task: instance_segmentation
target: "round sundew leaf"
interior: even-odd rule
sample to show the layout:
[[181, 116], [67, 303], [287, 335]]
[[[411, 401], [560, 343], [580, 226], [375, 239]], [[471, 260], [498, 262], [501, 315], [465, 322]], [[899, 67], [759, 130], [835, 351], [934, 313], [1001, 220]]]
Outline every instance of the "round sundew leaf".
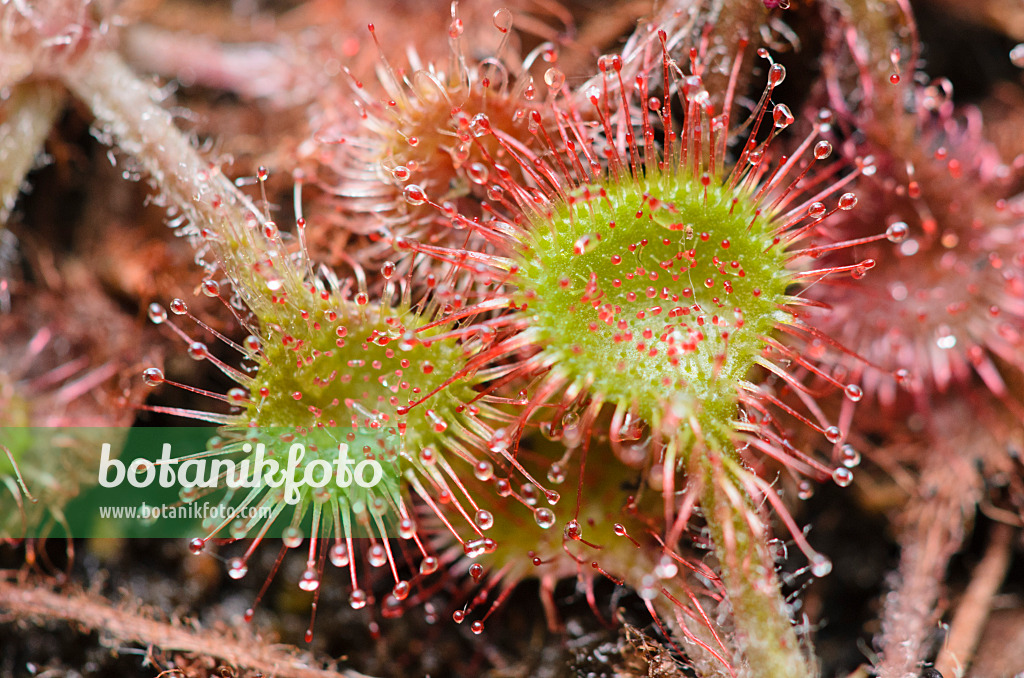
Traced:
[[534, 215], [530, 237], [518, 263], [519, 304], [525, 304], [536, 333], [563, 373], [588, 384], [608, 401], [639, 403], [641, 416], [649, 420], [672, 392], [684, 391], [701, 401], [703, 410], [721, 409], [713, 415], [734, 418], [736, 384], [745, 378], [777, 322], [790, 276], [784, 247], [772, 246], [776, 227], [769, 217], [756, 212], [745, 190], [691, 179], [676, 173], [657, 171], [619, 182], [609, 181], [575, 190], [568, 203], [557, 203], [549, 216]]

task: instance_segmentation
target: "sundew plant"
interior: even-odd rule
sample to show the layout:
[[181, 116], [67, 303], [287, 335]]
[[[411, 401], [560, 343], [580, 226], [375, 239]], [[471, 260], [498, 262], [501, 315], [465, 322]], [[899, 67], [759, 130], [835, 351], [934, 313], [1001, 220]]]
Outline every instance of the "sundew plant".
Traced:
[[[131, 411], [210, 426], [208, 443], [173, 462], [220, 469], [206, 487], [182, 488], [177, 504], [213, 501], [221, 511], [187, 542], [192, 564], [259, 587], [227, 622], [264, 623], [290, 595], [309, 613], [305, 646], [323, 652], [337, 619], [353, 620], [391, 661], [365, 665], [393, 676], [431, 654], [407, 629], [423, 623], [438, 646], [459, 637], [453, 672], [503, 665], [500, 652], [529, 581], [538, 581], [543, 634], [573, 648], [591, 623], [616, 640], [573, 661], [618, 675], [817, 676], [840, 663], [815, 649], [815, 631], [833, 615], [822, 594], [844, 567], [805, 502], [823, 484], [822, 524], [890, 482], [913, 500], [890, 508], [903, 557], [869, 662], [878, 676], [954, 674], [970, 661], [1012, 549], [1011, 527], [995, 528], [985, 559], [942, 647], [933, 632], [941, 597], [914, 591], [935, 590], [978, 504], [997, 522], [1020, 523], [1022, 467], [1011, 449], [1020, 442], [1021, 239], [1014, 166], [960, 116], [943, 81], [925, 83], [915, 20], [903, 4], [877, 8], [835, 1], [815, 5], [660, 2], [643, 18], [624, 8], [601, 16], [551, 3], [483, 9], [458, 2], [411, 10], [404, 29], [379, 7], [333, 9], [313, 1], [237, 38], [199, 41], [158, 12], [143, 20], [71, 0], [48, 7], [0, 7], [6, 81], [18, 91], [2, 103], [12, 120], [46, 114], [10, 158], [18, 187], [65, 93], [79, 102], [126, 179], [144, 178], [169, 227], [155, 242], [189, 252], [172, 275], [158, 274], [155, 254], [103, 276], [139, 321], [130, 332], [149, 333], [159, 350], [89, 371], [55, 343], [56, 369], [26, 381], [23, 368], [0, 380], [0, 403], [16, 404], [3, 425], [39, 407], [56, 384], [78, 397], [123, 373], [134, 380], [113, 401], [110, 422]], [[67, 606], [53, 605], [45, 584], [4, 581], [0, 602], [16, 619], [65, 618], [120, 638], [159, 647], [168, 630], [140, 610], [98, 613], [105, 603], [67, 590]], [[267, 139], [223, 128], [201, 147], [180, 126], [203, 116], [184, 107], [205, 88], [256, 99], [250, 113], [267, 118]], [[187, 631], [170, 646], [262, 672], [309, 676], [310, 665]], [[22, 523], [32, 520], [47, 465], [5, 446], [0, 471]], [[67, 274], [47, 256], [13, 258], [3, 252], [0, 305], [25, 299], [30, 282]], [[183, 90], [179, 108], [129, 64], [149, 40], [154, 54], [177, 55], [162, 73]], [[258, 468], [269, 455], [283, 475], [233, 483], [233, 469]], [[382, 469], [372, 484], [330, 481], [350, 466]], [[265, 148], [234, 168], [210, 149]], [[806, 40], [809, 20], [827, 25], [825, 42]], [[958, 454], [952, 443], [966, 438], [987, 451]], [[252, 86], [253, 67], [282, 88]], [[146, 280], [141, 295], [122, 283], [129, 275]], [[160, 670], [194, 670], [178, 656]], [[821, 73], [802, 67], [820, 49]]]

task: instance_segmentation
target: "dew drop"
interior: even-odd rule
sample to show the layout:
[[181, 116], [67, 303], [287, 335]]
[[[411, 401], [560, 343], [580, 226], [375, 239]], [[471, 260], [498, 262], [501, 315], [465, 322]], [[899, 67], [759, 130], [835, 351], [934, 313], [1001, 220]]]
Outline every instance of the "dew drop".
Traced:
[[895, 222], [888, 227], [886, 231], [886, 236], [889, 241], [895, 243], [901, 243], [909, 236], [909, 227], [905, 222], [899, 221], [901, 222]]
[[398, 180], [403, 182], [407, 180], [410, 176], [410, 170], [405, 166], [397, 166], [391, 170], [392, 175]]
[[458, 624], [460, 624], [464, 621], [466, 613], [464, 610], [455, 610], [452, 615], [453, 621]]
[[565, 75], [560, 69], [552, 67], [547, 70], [544, 75], [544, 80], [551, 91], [557, 91], [561, 89], [565, 82]]
[[475, 115], [470, 123], [470, 130], [473, 135], [477, 137], [485, 136], [491, 132], [491, 127], [489, 119], [487, 115], [483, 113], [479, 113]]
[[410, 586], [408, 582], [404, 581], [399, 581], [393, 588], [392, 594], [397, 600], [401, 601], [406, 599], [410, 591]]
[[489, 480], [493, 477], [493, 465], [488, 460], [480, 460], [474, 466], [474, 474], [477, 479], [485, 482]]
[[410, 184], [403, 189], [404, 200], [409, 204], [416, 206], [425, 204], [427, 201], [427, 197], [423, 189], [418, 185], [414, 184]]
[[494, 518], [492, 512], [481, 509], [475, 513], [475, 523], [479, 529], [486, 531], [494, 525]]
[[812, 218], [818, 218], [822, 216], [827, 212], [827, 208], [824, 203], [818, 202], [813, 202], [808, 208], [808, 216]]
[[861, 461], [861, 455], [851, 444], [846, 444], [842, 446], [840, 453], [840, 461], [845, 468], [852, 469], [859, 465]]
[[769, 81], [772, 86], [776, 86], [782, 83], [786, 76], [786, 68], [781, 64], [775, 63], [770, 67], [769, 74]]
[[814, 152], [815, 159], [822, 160], [828, 158], [831, 154], [833, 149], [832, 144], [826, 140], [821, 140], [815, 145]]
[[228, 575], [233, 579], [240, 579], [244, 577], [247, 572], [247, 565], [243, 558], [233, 558], [228, 563]]
[[189, 357], [196, 361], [200, 361], [204, 359], [208, 356], [208, 350], [206, 345], [201, 342], [192, 342], [189, 346], [187, 350]]
[[367, 605], [368, 599], [366, 592], [361, 589], [357, 588], [351, 592], [349, 599], [349, 603], [352, 608], [356, 610], [362, 609]]
[[1013, 65], [1019, 68], [1024, 68], [1024, 43], [1019, 43], [1010, 50], [1009, 55], [1010, 60]]
[[548, 529], [554, 525], [556, 519], [554, 512], [546, 508], [540, 508], [535, 511], [535, 519], [538, 525], [543, 529]]
[[158, 325], [164, 323], [168, 317], [165, 309], [159, 304], [155, 303], [151, 303], [148, 308], [148, 316], [151, 322]]
[[821, 554], [815, 554], [811, 559], [810, 566], [812, 574], [816, 577], [820, 578], [828, 575], [832, 570], [832, 563], [828, 558]]
[[846, 211], [851, 210], [857, 203], [857, 198], [855, 194], [851, 193], [845, 193], [839, 198], [838, 205], [839, 209]]
[[467, 171], [470, 181], [478, 185], [483, 185], [487, 183], [489, 178], [489, 169], [484, 163], [476, 162], [470, 165]]
[[850, 384], [845, 387], [844, 391], [847, 398], [848, 399], [853, 402], [859, 402], [863, 396], [863, 391], [861, 387], [855, 384]]
[[192, 554], [197, 555], [203, 551], [205, 547], [205, 540], [198, 538], [193, 538], [189, 543], [189, 549]]
[[847, 487], [853, 482], [853, 475], [852, 471], [844, 466], [833, 469], [832, 476], [833, 481], [840, 487]]
[[295, 548], [302, 544], [304, 536], [302, 530], [295, 526], [289, 526], [283, 530], [282, 537], [283, 544], [288, 548]]
[[775, 127], [779, 129], [784, 129], [792, 124], [796, 120], [788, 106], [784, 104], [777, 104], [773, 110], [773, 116]]
[[354, 300], [357, 305], [364, 306], [368, 304], [369, 300], [367, 293], [363, 292], [360, 292], [355, 295]]
[[402, 539], [412, 539], [416, 533], [415, 523], [409, 518], [404, 518], [399, 521], [398, 529], [399, 535]]
[[344, 544], [336, 544], [329, 550], [329, 558], [333, 566], [340, 568], [348, 566], [349, 560], [348, 550]]
[[834, 443], [838, 442], [841, 438], [842, 434], [839, 428], [835, 426], [829, 426], [824, 430], [824, 434], [826, 438], [829, 442]]
[[439, 560], [434, 556], [427, 556], [421, 561], [419, 569], [420, 573], [424, 575], [428, 575], [436, 572], [439, 566]]
[[503, 497], [511, 496], [512, 490], [509, 480], [505, 478], [500, 478], [495, 481], [495, 488], [498, 496]]
[[566, 471], [562, 464], [558, 462], [551, 463], [551, 465], [547, 473], [547, 478], [551, 483], [560, 484], [564, 482], [566, 478]]
[[171, 312], [177, 315], [181, 315], [186, 314], [188, 310], [187, 305], [181, 298], [176, 298], [171, 301], [169, 305]]
[[309, 592], [317, 590], [321, 584], [316, 571], [312, 567], [308, 567], [301, 575], [298, 584], [299, 588], [304, 591]]
[[243, 341], [243, 345], [245, 349], [253, 353], [255, 353], [259, 351], [261, 347], [261, 343], [258, 337], [252, 335], [248, 335]]
[[376, 567], [382, 567], [387, 561], [386, 552], [382, 544], [375, 544], [367, 551], [367, 559], [371, 566]]
[[465, 555], [470, 558], [474, 559], [487, 552], [489, 543], [494, 541], [484, 538], [467, 541], [463, 545], [463, 550]]
[[479, 635], [484, 631], [484, 623], [479, 620], [472, 622], [470, 629], [471, 628], [472, 633]]
[[159, 368], [154, 367], [148, 368], [143, 372], [143, 381], [148, 386], [154, 387], [164, 382], [165, 378], [163, 372]]
[[391, 261], [385, 261], [381, 267], [381, 273], [384, 278], [388, 280], [392, 277], [396, 269], [396, 264]]
[[807, 480], [801, 480], [798, 484], [798, 498], [802, 500], [808, 500], [814, 495], [814, 489], [812, 483]]
[[213, 280], [207, 280], [202, 283], [202, 291], [205, 296], [213, 298], [218, 296], [220, 292], [219, 283]]

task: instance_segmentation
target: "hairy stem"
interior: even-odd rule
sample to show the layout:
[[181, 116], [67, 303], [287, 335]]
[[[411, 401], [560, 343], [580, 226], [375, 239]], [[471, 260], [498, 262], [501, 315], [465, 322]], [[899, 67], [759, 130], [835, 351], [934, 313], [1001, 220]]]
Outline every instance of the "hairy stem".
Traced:
[[933, 422], [921, 441], [908, 452], [925, 457], [913, 495], [898, 519], [901, 556], [895, 588], [886, 596], [881, 617], [881, 633], [876, 642], [880, 655], [875, 668], [878, 678], [902, 678], [915, 675], [934, 647], [936, 623], [942, 612], [937, 608], [949, 559], [960, 550], [985, 489], [984, 478], [1006, 468], [1007, 460], [1002, 450], [1019, 443], [1020, 427], [1013, 415], [992, 406], [992, 400], [969, 401], [957, 396], [933, 403]]
[[244, 633], [226, 634], [194, 624], [170, 623], [155, 620], [128, 606], [116, 606], [98, 596], [75, 590], [56, 592], [49, 586], [0, 578], [0, 612], [5, 617], [42, 623], [63, 621], [89, 631], [98, 631], [122, 643], [136, 643], [165, 650], [195, 653], [217, 658], [235, 667], [242, 667], [283, 678], [365, 678], [362, 673], [346, 670], [339, 672], [317, 667], [294, 651], [290, 652]]
[[720, 564], [722, 581], [732, 604], [736, 634], [744, 662], [743, 675], [767, 678], [804, 678], [818, 674], [804, 652], [792, 623], [767, 546], [767, 530], [747, 496], [734, 482], [728, 472], [715, 459], [704, 461], [706, 479], [703, 490], [704, 513]]
[[170, 113], [159, 104], [160, 92], [156, 87], [139, 79], [116, 53], [97, 51], [78, 61], [61, 74], [67, 86], [92, 109], [100, 135], [139, 162], [174, 210], [192, 224], [186, 232], [201, 254], [208, 249], [235, 285], [236, 291], [256, 314], [273, 304], [267, 290], [301, 288], [301, 274], [294, 265], [282, 261], [287, 255], [274, 226], [266, 237], [267, 219], [218, 167], [201, 156], [187, 136], [177, 129]]

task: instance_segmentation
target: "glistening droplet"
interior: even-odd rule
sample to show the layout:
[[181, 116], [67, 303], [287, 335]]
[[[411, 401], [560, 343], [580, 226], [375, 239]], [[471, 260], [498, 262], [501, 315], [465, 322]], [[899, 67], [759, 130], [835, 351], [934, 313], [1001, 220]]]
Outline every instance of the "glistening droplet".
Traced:
[[167, 320], [167, 314], [165, 309], [159, 304], [155, 303], [151, 303], [148, 308], [148, 316], [151, 322], [155, 324], [161, 324]]
[[475, 523], [480, 529], [485, 531], [491, 528], [494, 523], [494, 518], [491, 512], [481, 509], [476, 512], [475, 517]]
[[853, 482], [853, 472], [844, 466], [843, 467], [839, 467], [833, 470], [832, 475], [833, 480], [839, 487], [847, 487]]
[[889, 241], [895, 243], [903, 242], [909, 236], [909, 227], [905, 222], [899, 221], [892, 224], [886, 229], [886, 236]]
[[815, 554], [811, 559], [810, 567], [811, 569], [811, 573], [816, 577], [820, 578], [829, 574], [832, 569], [832, 563], [826, 556], [819, 554]]
[[234, 558], [228, 562], [228, 575], [233, 579], [240, 579], [244, 577], [247, 572], [247, 566], [245, 562], [242, 558]]
[[301, 575], [298, 584], [299, 588], [304, 591], [311, 592], [317, 590], [320, 585], [320, 581], [316, 571], [312, 567], [308, 567]]
[[154, 368], [147, 368], [143, 373], [143, 380], [146, 385], [151, 386], [156, 386], [164, 382], [165, 378], [163, 372], [158, 368], [152, 367]]
[[544, 508], [540, 508], [535, 511], [535, 519], [538, 525], [543, 529], [549, 529], [555, 522], [555, 514], [550, 509]]
[[427, 202], [427, 198], [426, 194], [422, 188], [415, 184], [410, 184], [403, 189], [403, 194], [405, 199], [408, 204], [415, 206], [423, 205]]

